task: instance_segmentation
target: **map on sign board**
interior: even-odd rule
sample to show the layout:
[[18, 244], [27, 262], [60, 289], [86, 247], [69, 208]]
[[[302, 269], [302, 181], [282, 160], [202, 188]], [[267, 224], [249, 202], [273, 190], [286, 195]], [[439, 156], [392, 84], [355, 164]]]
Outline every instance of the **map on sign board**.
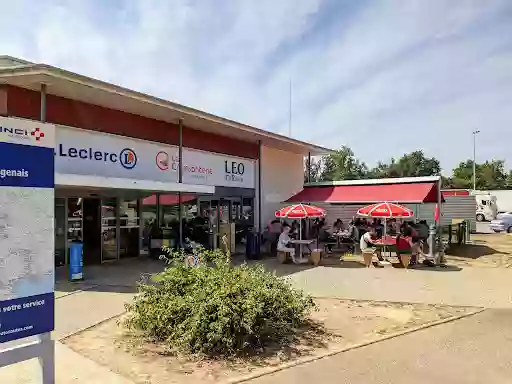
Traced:
[[49, 189], [9, 188], [0, 188], [0, 247], [1, 251], [0, 270], [0, 301], [8, 300], [28, 296], [32, 296], [53, 291], [54, 287], [53, 222], [53, 208], [45, 204], [41, 205], [41, 200], [53, 200], [53, 191]]
[[49, 332], [54, 329], [54, 164], [55, 130], [54, 125], [44, 124], [34, 121], [0, 117], [0, 343]]

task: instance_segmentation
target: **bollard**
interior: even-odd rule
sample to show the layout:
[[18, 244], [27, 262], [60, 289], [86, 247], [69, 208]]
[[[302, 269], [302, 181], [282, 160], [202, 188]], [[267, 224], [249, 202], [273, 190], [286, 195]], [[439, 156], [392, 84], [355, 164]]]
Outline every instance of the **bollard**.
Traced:
[[429, 261], [434, 261], [435, 257], [436, 240], [436, 236], [437, 232], [435, 224], [431, 224], [429, 228], [429, 235], [428, 240], [429, 252], [427, 257]]

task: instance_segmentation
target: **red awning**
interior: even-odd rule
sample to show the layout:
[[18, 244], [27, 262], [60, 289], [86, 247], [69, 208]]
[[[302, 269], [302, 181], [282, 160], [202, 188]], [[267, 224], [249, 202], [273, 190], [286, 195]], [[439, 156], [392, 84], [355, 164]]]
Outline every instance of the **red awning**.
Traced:
[[307, 187], [297, 194], [285, 201], [288, 202], [316, 202], [339, 203], [349, 204], [354, 203], [396, 202], [401, 203], [436, 203], [438, 190], [436, 183], [402, 183], [398, 184], [345, 185], [335, 186]]

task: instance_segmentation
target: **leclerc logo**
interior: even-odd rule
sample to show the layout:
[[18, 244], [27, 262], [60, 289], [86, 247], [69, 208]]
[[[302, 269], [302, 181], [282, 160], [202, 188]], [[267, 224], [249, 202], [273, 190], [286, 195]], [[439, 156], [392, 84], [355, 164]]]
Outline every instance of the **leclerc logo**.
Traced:
[[134, 150], [126, 148], [117, 153], [99, 150], [90, 147], [88, 148], [65, 147], [63, 144], [58, 144], [58, 151], [57, 155], [60, 157], [65, 157], [74, 159], [96, 161], [106, 163], [119, 163], [124, 168], [129, 170], [135, 167], [137, 163], [137, 156]]
[[121, 151], [120, 156], [120, 162], [123, 167], [127, 169], [133, 169], [136, 165], [137, 161], [137, 157], [134, 151], [128, 148], [126, 148]]

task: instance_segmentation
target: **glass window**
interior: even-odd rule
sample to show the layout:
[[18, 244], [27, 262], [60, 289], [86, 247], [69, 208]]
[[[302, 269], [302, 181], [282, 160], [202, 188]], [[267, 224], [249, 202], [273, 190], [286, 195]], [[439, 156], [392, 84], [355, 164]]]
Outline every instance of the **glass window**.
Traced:
[[64, 198], [55, 198], [55, 214], [54, 218], [55, 220], [54, 228], [55, 226], [55, 266], [61, 266], [66, 264], [66, 235], [65, 231], [66, 223], [66, 203]]
[[242, 201], [242, 213], [244, 220], [248, 222], [251, 225], [255, 224], [254, 223], [254, 199], [252, 198], [243, 198]]
[[143, 226], [142, 233], [142, 249], [148, 251], [149, 251], [151, 233], [159, 232], [159, 228], [157, 220], [157, 206], [158, 196], [156, 194], [143, 198], [141, 201], [141, 225]]
[[139, 228], [140, 230], [139, 221], [139, 205], [137, 200], [120, 200], [120, 257], [137, 257], [139, 254], [139, 243], [140, 235]]
[[171, 247], [176, 247], [178, 243], [179, 233], [179, 202], [177, 194], [166, 194], [159, 196], [159, 220], [158, 220], [161, 232], [159, 236], [167, 241], [164, 244]]
[[78, 241], [82, 241], [82, 199], [78, 198], [67, 198], [68, 212], [68, 242], [74, 240]]
[[102, 200], [101, 214], [102, 246], [102, 261], [104, 262], [118, 259], [117, 228], [117, 222], [118, 224], [117, 216], [118, 200], [115, 198]]

